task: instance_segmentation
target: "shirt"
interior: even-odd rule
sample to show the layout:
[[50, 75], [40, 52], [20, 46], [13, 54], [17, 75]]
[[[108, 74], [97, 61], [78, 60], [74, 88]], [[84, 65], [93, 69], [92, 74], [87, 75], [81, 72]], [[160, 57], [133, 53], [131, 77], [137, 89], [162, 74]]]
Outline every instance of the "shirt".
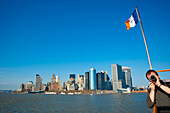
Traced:
[[[152, 89], [148, 89], [147, 101], [146, 102], [148, 107], [151, 108], [152, 108], [155, 103], [157, 106], [158, 113], [170, 113], [170, 94], [168, 94], [160, 88], [156, 86], [155, 87], [155, 100], [156, 101], [152, 102], [149, 95], [151, 90]], [[161, 79], [160, 83], [161, 81], [161, 84], [166, 86], [170, 88], [170, 83], [168, 82], [163, 82]]]

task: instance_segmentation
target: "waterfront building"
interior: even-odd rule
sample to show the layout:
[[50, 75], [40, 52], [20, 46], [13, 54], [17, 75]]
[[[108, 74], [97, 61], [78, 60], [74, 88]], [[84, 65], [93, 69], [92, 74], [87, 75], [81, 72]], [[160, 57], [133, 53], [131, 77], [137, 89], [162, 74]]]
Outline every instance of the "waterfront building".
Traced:
[[90, 83], [89, 80], [89, 72], [85, 72], [85, 84], [84, 82], [85, 86], [85, 89], [88, 90], [89, 88]]
[[27, 84], [24, 84], [24, 91], [28, 92], [27, 91], [28, 87], [27, 88]]
[[46, 84], [42, 84], [42, 90], [40, 91], [45, 91], [47, 86]]
[[25, 91], [25, 87], [23, 83], [20, 85], [20, 91], [23, 92]]
[[122, 67], [123, 74], [125, 75], [126, 85], [126, 86], [131, 88], [132, 90], [132, 82], [131, 69], [130, 67]]
[[113, 90], [113, 80], [112, 79], [110, 80], [111, 84], [111, 90]]
[[85, 76], [84, 74], [84, 79], [83, 90], [86, 89], [85, 86]]
[[76, 88], [75, 84], [73, 84], [67, 83], [67, 90], [70, 91], [77, 89]]
[[58, 87], [57, 89], [57, 84], [55, 75], [54, 73], [51, 79], [51, 91], [57, 91]]
[[59, 79], [59, 75], [57, 79], [58, 79], [58, 83], [57, 81], [58, 85], [58, 90], [62, 90], [61, 80]]
[[96, 74], [97, 88], [97, 90], [105, 90], [105, 76], [104, 78], [105, 73], [104, 72], [100, 72]]
[[113, 89], [115, 91], [117, 91], [117, 89], [122, 88], [126, 88], [125, 77], [123, 73], [122, 72], [122, 66], [117, 64], [113, 64], [112, 66], [111, 64], [112, 71], [112, 75]]
[[75, 79], [75, 74], [70, 74], [70, 79], [73, 78]]
[[51, 82], [48, 82], [47, 85], [47, 91], [51, 91]]
[[84, 75], [82, 75], [78, 74], [78, 90], [83, 90], [84, 86]]
[[58, 82], [59, 78], [58, 74], [56, 77], [56, 82]]
[[72, 90], [77, 90], [78, 88], [77, 82], [75, 78], [75, 74], [70, 74], [69, 77], [70, 78], [68, 82], [66, 83], [65, 84], [66, 90], [69, 90], [67, 91]]
[[33, 84], [33, 81], [29, 81], [28, 84]]
[[57, 91], [62, 89], [61, 86], [59, 77], [57, 77], [58, 81], [57, 79], [58, 82], [56, 82], [56, 78], [54, 73], [51, 79], [51, 85], [50, 83], [51, 87], [50, 85], [50, 91]]
[[70, 74], [70, 82], [75, 83], [75, 74]]
[[111, 90], [111, 85], [110, 78], [107, 71], [103, 74], [105, 74], [105, 89], [107, 90]]
[[63, 82], [63, 90], [66, 90], [66, 84], [67, 83]]
[[35, 89], [33, 90], [37, 91], [41, 91], [42, 87], [42, 80], [40, 76], [41, 75], [36, 74], [35, 85]]
[[97, 89], [96, 76], [96, 69], [95, 68], [91, 68], [89, 71], [89, 75], [90, 81], [89, 79], [90, 83], [90, 89], [92, 90], [96, 90]]
[[105, 90], [112, 90], [112, 82], [110, 80], [106, 82], [107, 89]]
[[103, 74], [105, 74], [105, 82], [109, 81], [110, 79], [110, 78], [107, 71]]
[[101, 70], [102, 73], [105, 73], [104, 70]]
[[51, 79], [51, 82], [48, 82], [46, 86], [46, 84], [42, 84], [42, 80], [40, 76], [41, 75], [36, 74], [35, 82], [35, 86], [33, 83], [33, 81], [29, 81], [28, 84], [24, 84], [22, 83], [19, 90], [18, 91], [24, 92], [24, 91], [28, 92], [26, 91], [34, 91], [32, 92], [39, 91], [57, 91], [62, 89], [62, 87], [60, 81], [59, 76], [57, 76], [57, 81], [59, 82], [56, 82], [56, 78], [54, 74], [53, 75]]
[[34, 87], [33, 81], [29, 81], [27, 85], [26, 86], [26, 91], [33, 91], [33, 87]]
[[56, 78], [54, 73], [51, 79], [51, 83], [55, 83], [56, 82]]

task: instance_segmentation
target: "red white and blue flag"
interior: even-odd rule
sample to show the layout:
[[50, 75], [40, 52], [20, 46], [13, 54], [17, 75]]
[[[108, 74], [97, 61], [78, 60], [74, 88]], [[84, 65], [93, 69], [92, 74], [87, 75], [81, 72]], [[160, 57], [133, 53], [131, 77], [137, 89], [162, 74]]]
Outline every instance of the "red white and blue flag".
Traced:
[[138, 18], [137, 14], [136, 9], [135, 9], [130, 18], [125, 22], [127, 29], [128, 31], [130, 28], [131, 27], [135, 27], [135, 26], [138, 22], [139, 21]]

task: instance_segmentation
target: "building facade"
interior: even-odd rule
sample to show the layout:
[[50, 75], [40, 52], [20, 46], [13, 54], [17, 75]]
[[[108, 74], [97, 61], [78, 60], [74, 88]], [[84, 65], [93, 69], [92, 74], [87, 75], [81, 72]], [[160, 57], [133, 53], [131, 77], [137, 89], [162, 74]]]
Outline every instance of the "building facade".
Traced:
[[126, 88], [125, 77], [125, 76], [122, 72], [122, 66], [117, 64], [113, 64], [112, 66], [111, 64], [112, 71], [112, 75], [113, 89], [115, 91], [117, 91], [117, 89]]
[[88, 89], [95, 90], [97, 89], [96, 74], [96, 69], [92, 68], [89, 70], [89, 75], [90, 81], [89, 79], [90, 83], [90, 88]]
[[126, 86], [131, 88], [132, 90], [132, 82], [131, 69], [130, 67], [123, 67], [122, 70], [125, 76], [126, 84]]
[[65, 83], [65, 89], [69, 91], [70, 90], [77, 90], [78, 88], [78, 86], [76, 82], [75, 75], [76, 74], [70, 74], [69, 77], [69, 81]]
[[105, 90], [111, 90], [112, 88], [110, 78], [107, 71], [105, 73]]
[[[32, 91], [34, 86], [33, 81], [29, 81], [27, 85], [27, 91]], [[42, 90], [43, 90], [43, 89], [42, 88]]]
[[89, 90], [89, 84], [90, 86], [89, 77], [89, 72], [85, 72], [85, 78], [84, 76], [85, 80], [85, 84], [84, 82], [85, 86], [85, 89], [88, 90]]
[[34, 90], [37, 91], [41, 91], [42, 87], [42, 80], [40, 76], [41, 75], [36, 74], [35, 85], [35, 86]]
[[78, 74], [78, 90], [83, 90], [84, 86], [84, 75], [82, 75]]
[[56, 82], [60, 81], [59, 80], [59, 76], [57, 74], [56, 78]]
[[70, 82], [75, 83], [75, 74], [70, 74]]
[[97, 90], [105, 90], [105, 73], [104, 72], [100, 72], [96, 74], [97, 86]]
[[[47, 85], [48, 88], [47, 89], [48, 91], [59, 91], [62, 90], [61, 83], [60, 82], [59, 76], [57, 76], [55, 77], [55, 74], [52, 75], [51, 82], [48, 82]], [[57, 79], [56, 78], [57, 77]], [[56, 80], [58, 80], [56, 81]], [[59, 81], [57, 82], [57, 81]]]
[[51, 90], [49, 91], [57, 91], [58, 89], [58, 83], [56, 82], [56, 78], [54, 73], [51, 79]]

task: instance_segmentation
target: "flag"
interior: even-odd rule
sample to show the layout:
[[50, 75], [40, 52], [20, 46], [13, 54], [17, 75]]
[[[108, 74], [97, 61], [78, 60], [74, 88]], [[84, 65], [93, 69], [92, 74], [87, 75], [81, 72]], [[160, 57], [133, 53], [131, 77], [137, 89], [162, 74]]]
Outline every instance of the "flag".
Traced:
[[125, 22], [127, 29], [128, 31], [130, 28], [131, 27], [135, 27], [135, 26], [138, 22], [139, 21], [138, 18], [137, 14], [136, 9], [135, 9], [130, 18]]

